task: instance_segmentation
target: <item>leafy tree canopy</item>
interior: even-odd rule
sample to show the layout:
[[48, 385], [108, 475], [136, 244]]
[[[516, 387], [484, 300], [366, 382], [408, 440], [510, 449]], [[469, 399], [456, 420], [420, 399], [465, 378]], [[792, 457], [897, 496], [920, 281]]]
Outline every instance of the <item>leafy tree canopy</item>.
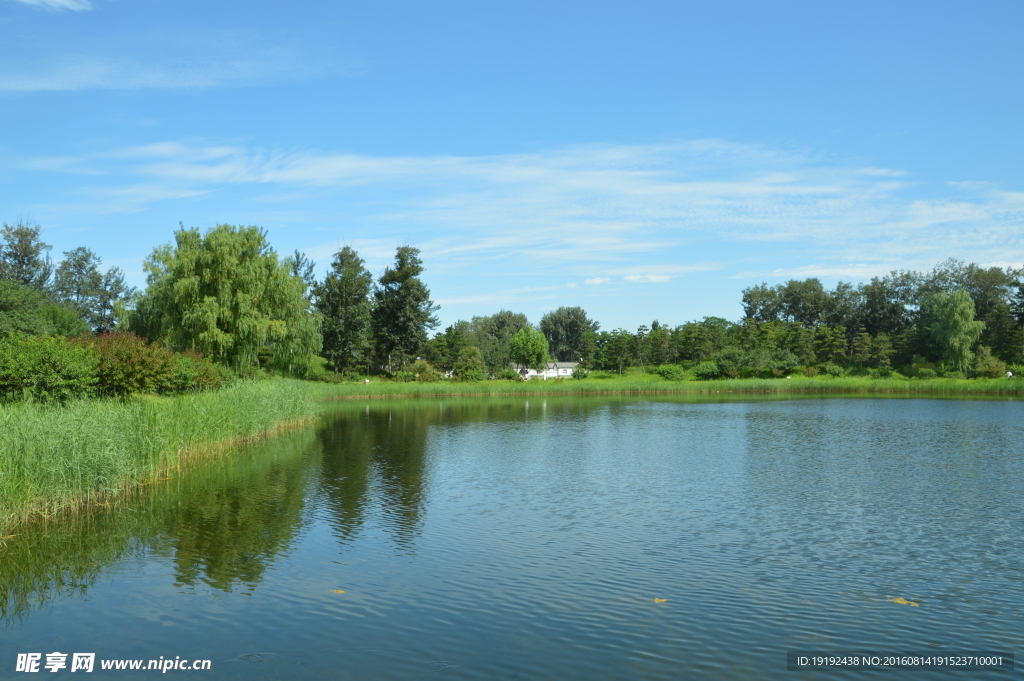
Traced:
[[596, 333], [599, 328], [599, 323], [589, 320], [585, 311], [579, 307], [561, 307], [543, 316], [540, 322], [540, 329], [547, 339], [549, 347], [556, 360], [566, 362], [577, 361], [581, 359], [581, 352], [588, 334]]
[[526, 327], [519, 330], [511, 340], [509, 344], [509, 353], [510, 361], [521, 369], [530, 368], [542, 370], [548, 360], [548, 352], [549, 348], [547, 340], [541, 332], [531, 327]]
[[968, 293], [964, 288], [950, 293], [937, 293], [927, 303], [935, 320], [928, 330], [942, 353], [943, 359], [958, 371], [966, 371], [973, 358], [971, 348], [980, 337], [984, 326], [984, 322], [975, 321], [975, 306]]
[[21, 220], [13, 226], [4, 223], [0, 233], [0, 279], [7, 279], [40, 290], [46, 290], [53, 272], [53, 266], [47, 253], [52, 247], [42, 242], [40, 238], [42, 227], [38, 225], [31, 225], [29, 220]]
[[290, 273], [288, 265], [281, 262], [266, 241], [265, 233], [257, 227], [239, 227], [221, 224], [201, 235], [198, 229], [180, 229], [175, 234], [175, 243], [158, 247], [146, 261], [147, 289], [138, 301], [129, 328], [141, 336], [152, 338], [163, 336], [172, 349], [193, 349], [242, 373], [254, 370], [258, 365], [258, 352], [265, 347], [270, 348], [274, 368], [298, 374], [307, 369], [322, 343], [318, 319], [310, 311], [304, 282]]

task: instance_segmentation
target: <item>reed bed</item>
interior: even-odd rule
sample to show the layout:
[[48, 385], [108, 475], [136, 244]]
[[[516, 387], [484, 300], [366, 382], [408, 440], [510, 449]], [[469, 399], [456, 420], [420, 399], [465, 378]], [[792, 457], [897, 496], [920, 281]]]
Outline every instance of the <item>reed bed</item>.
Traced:
[[526, 395], [584, 395], [706, 393], [732, 392], [737, 393], [854, 394], [892, 394], [945, 396], [1024, 395], [1024, 380], [990, 379], [948, 379], [914, 380], [902, 378], [880, 379], [863, 377], [768, 379], [739, 379], [704, 381], [668, 381], [652, 376], [634, 378], [533, 381], [524, 382], [490, 381], [471, 383], [440, 382], [434, 383], [407, 383], [378, 381], [367, 384], [352, 383], [327, 385], [320, 384], [313, 388], [322, 399], [350, 399], [445, 396]]
[[184, 466], [190, 460], [216, 455], [243, 441], [260, 438], [285, 427], [312, 419], [321, 409], [307, 383], [288, 379], [251, 383], [240, 383], [218, 391], [174, 397], [136, 397], [124, 400], [82, 400], [59, 406], [15, 404], [0, 407], [0, 541], [11, 526], [33, 518], [46, 518], [100, 504], [166, 476], [170, 470]]

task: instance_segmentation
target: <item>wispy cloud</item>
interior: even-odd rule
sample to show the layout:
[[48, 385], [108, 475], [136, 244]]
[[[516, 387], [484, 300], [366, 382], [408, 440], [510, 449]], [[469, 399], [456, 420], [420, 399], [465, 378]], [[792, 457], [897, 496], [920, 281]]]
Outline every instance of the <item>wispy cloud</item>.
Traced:
[[[19, 92], [105, 89], [122, 90], [162, 88], [207, 88], [219, 86], [242, 86], [287, 81], [327, 75], [355, 75], [362, 72], [362, 66], [354, 60], [313, 47], [320, 44], [297, 37], [242, 30], [201, 30], [193, 28], [183, 32], [151, 32], [144, 35], [128, 35], [99, 39], [94, 36], [85, 36], [56, 48], [40, 46], [25, 39], [8, 41], [0, 47], [4, 68], [0, 74], [0, 91]], [[38, 5], [69, 9], [89, 9], [87, 0], [39, 0]]]
[[923, 199], [904, 171], [824, 163], [811, 155], [712, 139], [651, 145], [584, 145], [531, 154], [484, 156], [370, 156], [339, 152], [263, 149], [225, 142], [170, 141], [117, 150], [87, 158], [32, 159], [21, 164], [41, 172], [79, 173], [102, 170], [116, 184], [97, 187], [82, 185], [80, 193], [98, 196], [105, 209], [142, 210], [150, 202], [182, 199], [250, 210], [254, 223], [277, 210], [291, 214], [289, 225], [337, 224], [338, 214], [354, 225], [343, 238], [405, 240], [421, 246], [439, 266], [453, 272], [500, 265], [508, 270], [568, 272], [592, 286], [615, 279], [631, 283], [665, 283], [699, 272], [721, 271], [724, 277], [868, 277], [895, 267], [927, 267], [951, 255], [986, 262], [1024, 262], [1024, 195], [981, 184], [949, 185]]
[[595, 278], [587, 279], [583, 282], [587, 285], [598, 285], [606, 283], [610, 281], [610, 279], [605, 277], [599, 277]]
[[24, 4], [32, 5], [41, 7], [51, 10], [70, 10], [79, 11], [92, 9], [91, 3], [87, 0], [15, 0]]

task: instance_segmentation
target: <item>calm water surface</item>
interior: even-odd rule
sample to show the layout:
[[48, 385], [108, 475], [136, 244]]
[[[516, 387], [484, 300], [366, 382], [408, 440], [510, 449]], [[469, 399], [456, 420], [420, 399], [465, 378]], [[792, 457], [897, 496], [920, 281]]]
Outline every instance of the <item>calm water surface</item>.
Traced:
[[[316, 425], [174, 479], [129, 506], [17, 536], [0, 555], [0, 679], [24, 678], [14, 671], [17, 652], [95, 652], [98, 658], [209, 658], [210, 672], [169, 671], [170, 676], [212, 679], [555, 679], [1008, 678], [1021, 672], [787, 672], [787, 650], [860, 650], [880, 653], [1024, 650], [1024, 403], [1017, 401], [814, 399], [730, 402], [532, 398], [360, 403], [337, 406]], [[85, 678], [153, 679], [159, 672], [97, 671]]]

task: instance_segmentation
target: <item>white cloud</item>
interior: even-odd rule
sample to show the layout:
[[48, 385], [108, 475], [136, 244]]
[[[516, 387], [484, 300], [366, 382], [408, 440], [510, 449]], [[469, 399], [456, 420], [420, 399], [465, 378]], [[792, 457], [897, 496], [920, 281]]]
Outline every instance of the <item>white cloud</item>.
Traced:
[[16, 0], [19, 2], [30, 5], [39, 6], [51, 10], [71, 10], [78, 11], [91, 9], [92, 7], [89, 0]]
[[611, 280], [606, 277], [599, 277], [595, 278], [587, 279], [583, 282], [587, 285], [598, 285], [606, 283]]
[[[350, 59], [312, 47], [317, 43], [302, 38], [256, 31], [192, 29], [188, 32], [158, 32], [141, 35], [129, 34], [114, 37], [82, 36], [56, 49], [46, 49], [25, 40], [11, 40], [0, 44], [0, 59], [5, 63], [0, 78], [0, 91], [66, 91], [100, 89], [128, 90], [158, 88], [201, 88], [250, 85], [294, 80], [327, 75], [355, 75], [362, 72], [362, 66]], [[36, 4], [68, 9], [89, 9], [87, 0], [39, 0]]]
[[854, 263], [850, 264], [838, 264], [825, 266], [813, 265], [791, 268], [778, 268], [768, 271], [757, 271], [741, 272], [730, 277], [734, 279], [747, 279], [751, 278], [768, 279], [774, 279], [837, 278], [860, 280], [883, 275], [901, 266], [894, 263]]
[[624, 280], [628, 282], [639, 283], [666, 283], [673, 278], [669, 275], [657, 275], [650, 274], [646, 275], [631, 275], [623, 277]]
[[417, 243], [436, 265], [452, 272], [501, 267], [513, 272], [563, 271], [583, 278], [597, 270], [605, 276], [584, 280], [591, 287], [615, 278], [638, 283], [664, 283], [688, 274], [715, 271], [741, 278], [836, 277], [862, 279], [896, 268], [924, 269], [951, 255], [980, 262], [1024, 262], [1024, 195], [983, 184], [944, 185], [944, 195], [920, 199], [902, 171], [822, 164], [818, 159], [768, 148], [709, 140], [650, 145], [584, 145], [540, 153], [487, 156], [371, 156], [335, 151], [261, 149], [220, 141], [164, 141], [86, 158], [29, 159], [20, 165], [38, 172], [82, 173], [103, 171], [116, 184], [81, 188], [81, 194], [97, 196], [97, 213], [123, 206], [139, 211], [150, 200], [226, 201], [234, 219], [266, 224], [266, 215], [288, 214], [288, 226], [330, 224], [350, 238]]

